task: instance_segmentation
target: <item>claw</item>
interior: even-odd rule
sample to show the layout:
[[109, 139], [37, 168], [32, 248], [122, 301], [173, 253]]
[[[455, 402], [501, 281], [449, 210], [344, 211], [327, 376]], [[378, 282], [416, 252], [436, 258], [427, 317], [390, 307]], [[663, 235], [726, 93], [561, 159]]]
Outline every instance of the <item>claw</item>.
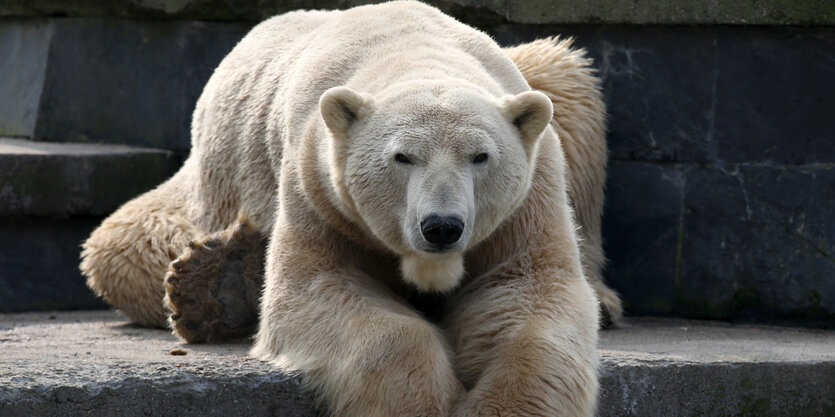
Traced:
[[[185, 262], [179, 259], [178, 259], [173, 262], [172, 262], [171, 266], [176, 272], [180, 273], [184, 272], [185, 266]], [[174, 277], [173, 275], [166, 278], [169, 280]]]

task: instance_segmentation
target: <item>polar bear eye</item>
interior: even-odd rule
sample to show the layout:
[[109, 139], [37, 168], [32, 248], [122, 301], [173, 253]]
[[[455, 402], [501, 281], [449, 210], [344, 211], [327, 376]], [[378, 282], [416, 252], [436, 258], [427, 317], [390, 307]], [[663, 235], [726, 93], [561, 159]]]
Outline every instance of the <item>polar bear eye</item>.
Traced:
[[480, 153], [473, 158], [472, 162], [476, 164], [481, 164], [485, 163], [488, 159], [488, 157], [487, 153]]
[[402, 164], [410, 164], [412, 163], [410, 159], [402, 153], [399, 153], [395, 155], [395, 161]]

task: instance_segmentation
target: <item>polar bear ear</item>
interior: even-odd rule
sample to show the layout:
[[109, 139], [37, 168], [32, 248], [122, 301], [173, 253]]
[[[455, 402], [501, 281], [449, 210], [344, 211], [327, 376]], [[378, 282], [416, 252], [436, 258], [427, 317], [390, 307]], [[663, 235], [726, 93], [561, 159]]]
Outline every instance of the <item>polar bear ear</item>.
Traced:
[[373, 99], [370, 95], [359, 93], [348, 87], [335, 87], [326, 91], [321, 97], [319, 103], [320, 111], [326, 125], [333, 133], [341, 135], [345, 133], [348, 129], [355, 121], [368, 115], [373, 108]]
[[551, 121], [553, 114], [553, 106], [551, 100], [543, 93], [536, 91], [527, 91], [514, 96], [505, 97], [502, 104], [505, 117], [518, 129], [525, 148], [529, 151], [537, 144], [539, 138]]

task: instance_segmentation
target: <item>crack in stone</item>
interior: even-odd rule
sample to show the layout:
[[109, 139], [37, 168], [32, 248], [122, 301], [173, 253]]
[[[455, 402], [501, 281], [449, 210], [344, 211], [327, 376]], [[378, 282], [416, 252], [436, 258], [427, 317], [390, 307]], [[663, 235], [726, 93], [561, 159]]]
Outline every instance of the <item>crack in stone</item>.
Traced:
[[713, 57], [711, 79], [711, 101], [707, 116], [708, 126], [706, 140], [706, 152], [708, 160], [714, 161], [718, 161], [718, 145], [714, 139], [717, 96], [718, 72], [718, 41], [716, 37], [713, 38]]

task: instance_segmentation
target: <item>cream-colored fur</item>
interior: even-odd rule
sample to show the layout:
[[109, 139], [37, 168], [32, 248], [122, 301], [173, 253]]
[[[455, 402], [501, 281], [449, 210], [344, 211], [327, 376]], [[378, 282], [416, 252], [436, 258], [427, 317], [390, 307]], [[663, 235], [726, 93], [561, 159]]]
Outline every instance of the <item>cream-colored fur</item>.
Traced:
[[592, 60], [585, 57], [585, 51], [572, 48], [572, 39], [547, 38], [504, 50], [516, 64], [531, 87], [546, 94], [554, 102], [554, 117], [551, 123], [561, 141], [567, 164], [568, 193], [580, 228], [580, 244], [584, 272], [595, 290], [608, 320], [616, 325], [622, 317], [622, 305], [617, 293], [605, 285], [602, 274], [606, 259], [602, 248], [601, 221], [603, 207], [607, 157], [605, 108], [600, 91], [599, 81], [591, 68]]
[[[490, 38], [418, 2], [395, 2], [338, 12], [293, 12], [259, 24], [222, 62], [204, 90], [193, 116], [191, 155], [180, 172], [162, 186], [130, 202], [106, 220], [85, 243], [82, 266], [91, 288], [138, 323], [165, 326], [162, 280], [169, 265], [192, 239], [233, 226], [242, 217], [269, 238], [260, 326], [252, 354], [302, 375], [335, 416], [593, 416], [597, 397], [597, 301], [583, 270], [600, 293], [603, 287], [599, 227], [605, 162], [604, 111], [597, 84], [580, 52], [570, 50], [567, 43], [548, 40], [502, 51]], [[460, 217], [465, 225], [461, 239], [441, 254], [430, 254], [421, 236], [420, 220], [435, 213]], [[433, 323], [403, 300], [409, 287], [452, 292], [449, 310], [441, 324]], [[582, 259], [569, 197], [573, 199], [584, 242]]]

